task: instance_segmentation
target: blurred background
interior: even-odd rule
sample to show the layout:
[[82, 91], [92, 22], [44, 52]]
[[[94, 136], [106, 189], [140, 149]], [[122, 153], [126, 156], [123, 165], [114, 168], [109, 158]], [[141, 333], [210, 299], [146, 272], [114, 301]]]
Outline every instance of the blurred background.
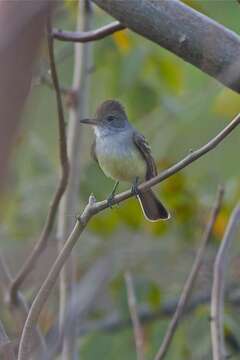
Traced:
[[[189, 272], [220, 183], [225, 187], [224, 204], [214, 228], [213, 235], [193, 293], [198, 305], [193, 307], [181, 322], [166, 359], [176, 360], [185, 359], [211, 359], [209, 315], [209, 295], [211, 287], [213, 261], [230, 214], [240, 196], [239, 169], [239, 128], [218, 147], [174, 176], [155, 187], [155, 191], [170, 210], [173, 218], [167, 222], [150, 223], [145, 220], [135, 199], [129, 200], [96, 216], [91, 222], [73, 251], [77, 269], [78, 303], [86, 305], [83, 311], [79, 309], [78, 342], [79, 357], [85, 360], [98, 359], [136, 359], [133, 332], [129, 322], [129, 315], [123, 271], [130, 270], [132, 274], [140, 313], [144, 318], [144, 345], [146, 359], [151, 359], [158, 349], [170, 318], [171, 310], [178, 297], [183, 284]], [[124, 104], [130, 120], [147, 137], [160, 172], [187, 155], [191, 149], [196, 149], [204, 144], [230, 121], [240, 110], [239, 95], [226, 88], [211, 78], [167, 51], [128, 30], [124, 30], [104, 39], [91, 44], [91, 63], [88, 70], [90, 79], [89, 104], [89, 116], [93, 115], [99, 103], [110, 98], [118, 99]], [[47, 44], [43, 42], [31, 91], [24, 113], [20, 131], [14, 145], [8, 182], [0, 202], [1, 224], [0, 229], [2, 253], [13, 274], [17, 272], [38, 237], [44, 222], [47, 210], [59, 177], [57, 114], [54, 91], [41, 80], [43, 75], [48, 76]], [[82, 126], [83, 137], [79, 157], [81, 173], [79, 192], [79, 214], [84, 207], [91, 192], [100, 200], [106, 199], [112, 189], [114, 183], [105, 177], [90, 155], [90, 146], [93, 140], [93, 131]], [[239, 34], [240, 30], [240, 7], [236, 0], [186, 0], [187, 4]], [[29, 277], [24, 287], [24, 295], [31, 300], [56, 255], [56, 239], [54, 232], [35, 270]], [[74, 44], [54, 41], [58, 73], [62, 86], [70, 89], [72, 81]], [[234, 306], [230, 301], [226, 303], [225, 323], [229, 349], [235, 359], [239, 358], [236, 352], [240, 346], [240, 315], [236, 300]], [[77, 2], [73, 0], [64, 0], [55, 12], [54, 27], [73, 31], [76, 26]], [[56, 288], [41, 316], [40, 325], [45, 333], [51, 333], [56, 320], [58, 292]], [[238, 242], [234, 244], [229, 265], [228, 286], [239, 282], [240, 247]], [[92, 18], [92, 29], [112, 21], [110, 17], [94, 6]], [[0, 303], [0, 313], [10, 335], [14, 336], [9, 315]], [[240, 299], [239, 288], [235, 286], [233, 296]], [[66, 103], [65, 118], [68, 127], [68, 107]], [[127, 189], [127, 185], [121, 183], [120, 190]]]

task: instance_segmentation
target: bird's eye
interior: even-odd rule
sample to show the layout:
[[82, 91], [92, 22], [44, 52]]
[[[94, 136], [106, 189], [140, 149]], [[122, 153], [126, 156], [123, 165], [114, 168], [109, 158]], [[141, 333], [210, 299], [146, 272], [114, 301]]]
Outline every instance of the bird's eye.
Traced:
[[110, 115], [109, 116], [108, 115], [106, 119], [109, 123], [110, 122], [114, 120], [114, 116]]

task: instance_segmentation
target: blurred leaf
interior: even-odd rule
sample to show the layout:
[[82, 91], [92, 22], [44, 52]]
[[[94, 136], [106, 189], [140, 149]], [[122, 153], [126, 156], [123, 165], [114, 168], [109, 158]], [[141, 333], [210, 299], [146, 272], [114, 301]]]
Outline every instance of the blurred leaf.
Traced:
[[147, 296], [147, 301], [150, 306], [154, 309], [159, 308], [161, 304], [161, 300], [162, 296], [160, 288], [157, 284], [152, 282], [152, 283], [149, 284], [149, 288]]
[[[71, 14], [72, 15], [76, 15], [76, 13], [78, 9], [78, 0], [68, 0], [64, 0], [64, 4], [66, 8]], [[80, 1], [82, 0], [79, 0]]]
[[205, 12], [200, 2], [201, 1], [195, 0], [182, 0], [182, 2], [183, 2], [187, 5], [196, 10], [202, 13], [206, 13]]
[[225, 88], [224, 88], [216, 98], [215, 102], [213, 104], [213, 108], [214, 112], [223, 117], [231, 117], [240, 112], [240, 98], [239, 94], [236, 93], [229, 89]]
[[221, 240], [224, 233], [225, 229], [229, 219], [229, 215], [225, 208], [223, 209], [218, 216], [214, 225], [213, 230], [213, 234]]
[[169, 90], [175, 94], [179, 95], [183, 89], [184, 85], [184, 76], [182, 66], [180, 62], [173, 57], [169, 55], [156, 53], [154, 51], [146, 60], [146, 66], [145, 70], [146, 74], [153, 72], [157, 76], [159, 77], [162, 84]]
[[124, 54], [128, 54], [130, 50], [132, 45], [129, 37], [129, 33], [125, 30], [121, 31], [119, 31], [114, 33], [113, 36], [114, 41], [116, 44], [119, 50]]

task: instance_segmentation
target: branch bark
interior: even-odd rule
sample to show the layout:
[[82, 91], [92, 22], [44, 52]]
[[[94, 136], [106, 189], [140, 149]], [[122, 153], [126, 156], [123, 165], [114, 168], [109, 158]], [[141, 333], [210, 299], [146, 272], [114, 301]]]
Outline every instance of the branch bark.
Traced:
[[78, 42], [82, 43], [99, 40], [112, 34], [118, 31], [125, 29], [125, 26], [118, 22], [113, 22], [100, 28], [95, 30], [89, 31], [77, 31], [73, 32], [69, 31], [65, 31], [56, 29], [53, 30], [53, 37], [58, 40], [62, 41], [73, 42]]
[[228, 260], [230, 249], [231, 244], [233, 240], [237, 225], [240, 225], [240, 204], [238, 204], [233, 211], [225, 232], [222, 242], [218, 251], [214, 265], [213, 282], [212, 288], [211, 305], [211, 328], [212, 348], [213, 360], [222, 360], [226, 359], [227, 354], [226, 353], [224, 337], [224, 326], [223, 322], [224, 314], [224, 309], [225, 275], [227, 270]]
[[182, 2], [177, 0], [166, 1], [146, 0], [141, 1], [137, 0], [94, 0], [94, 2], [128, 28], [158, 44], [180, 57], [216, 79], [236, 92], [240, 93], [240, 37], [236, 34], [218, 23], [188, 6]]
[[[61, 270], [70, 254], [72, 249], [91, 218], [105, 209], [109, 208], [109, 204], [107, 200], [97, 202], [93, 196], [90, 196], [88, 205], [85, 208], [81, 216], [78, 218], [73, 230], [69, 237], [66, 241], [60, 253], [54, 263], [47, 277], [36, 296], [31, 307], [24, 327], [21, 339], [18, 360], [27, 360], [29, 353], [28, 342], [40, 314], [43, 306], [47, 300]], [[240, 113], [216, 136], [205, 145], [199, 149], [195, 151], [161, 174], [156, 176], [150, 180], [143, 183], [139, 186], [139, 190], [146, 190], [166, 179], [176, 173], [214, 148], [240, 123]], [[119, 203], [129, 198], [134, 196], [131, 190], [129, 190], [118, 195], [113, 199], [113, 203]]]
[[211, 236], [213, 227], [215, 223], [221, 207], [223, 195], [223, 190], [221, 187], [218, 191], [217, 197], [211, 213], [209, 221], [206, 227], [200, 247], [197, 252], [192, 268], [184, 286], [181, 295], [175, 312], [171, 320], [165, 335], [162, 343], [155, 357], [155, 360], [162, 360], [165, 356], [167, 352], [172, 340], [185, 307], [189, 298], [200, 268], [202, 264], [205, 253], [205, 251]]

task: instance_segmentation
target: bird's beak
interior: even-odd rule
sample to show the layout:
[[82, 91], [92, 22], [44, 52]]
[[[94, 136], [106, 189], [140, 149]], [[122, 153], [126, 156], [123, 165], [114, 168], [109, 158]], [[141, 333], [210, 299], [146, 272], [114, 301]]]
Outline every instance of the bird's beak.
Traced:
[[86, 119], [81, 119], [80, 122], [81, 124], [96, 125], [97, 125], [97, 123], [96, 119], [84, 118]]

